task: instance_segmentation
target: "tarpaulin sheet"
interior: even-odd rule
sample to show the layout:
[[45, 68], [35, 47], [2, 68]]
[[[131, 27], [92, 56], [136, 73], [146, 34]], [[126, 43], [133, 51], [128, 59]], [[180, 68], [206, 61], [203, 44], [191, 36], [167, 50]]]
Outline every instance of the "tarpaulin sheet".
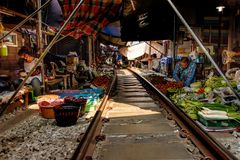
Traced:
[[145, 52], [146, 54], [147, 44], [143, 42], [129, 47], [123, 47], [119, 49], [119, 52], [123, 55], [129, 59], [127, 60], [134, 60], [134, 59], [143, 55], [144, 55]]
[[[80, 6], [79, 10], [74, 16], [70, 22], [67, 25], [64, 30], [63, 34], [66, 34], [70, 33], [70, 36], [74, 37], [76, 39], [80, 38], [83, 35], [90, 35], [94, 37], [96, 37], [98, 32], [102, 30], [106, 25], [114, 21], [119, 18], [121, 5], [122, 1], [120, 0], [84, 0], [83, 4]], [[64, 0], [63, 3], [63, 11], [64, 19], [68, 19], [67, 18], [72, 12], [80, 0]]]
[[107, 44], [112, 44], [118, 46], [126, 46], [126, 42], [122, 42], [120, 37], [115, 37], [101, 32], [99, 35], [99, 37], [101, 40], [101, 41], [105, 42], [105, 40]]
[[120, 38], [121, 34], [120, 29], [120, 21], [118, 21], [120, 20], [116, 21], [107, 25], [107, 26], [103, 28], [102, 32], [106, 34], [111, 36]]

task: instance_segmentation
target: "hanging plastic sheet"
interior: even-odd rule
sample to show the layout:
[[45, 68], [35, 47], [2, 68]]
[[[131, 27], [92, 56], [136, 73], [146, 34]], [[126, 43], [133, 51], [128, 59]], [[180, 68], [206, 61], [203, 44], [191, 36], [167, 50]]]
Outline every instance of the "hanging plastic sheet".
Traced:
[[134, 60], [134, 59], [143, 55], [144, 55], [144, 52], [145, 54], [147, 48], [147, 44], [143, 42], [144, 43], [139, 43], [139, 44], [128, 47], [124, 47], [119, 49], [119, 52], [123, 55], [129, 59], [127, 60]]

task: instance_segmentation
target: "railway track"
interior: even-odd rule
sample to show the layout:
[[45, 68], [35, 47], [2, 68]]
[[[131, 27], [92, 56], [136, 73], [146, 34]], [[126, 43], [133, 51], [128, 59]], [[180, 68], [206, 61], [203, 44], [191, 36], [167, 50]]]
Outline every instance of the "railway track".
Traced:
[[[127, 70], [118, 70], [111, 86], [102, 100], [98, 109], [92, 118], [86, 117], [81, 117], [76, 125], [69, 127], [58, 127], [54, 120], [47, 120], [40, 117], [37, 112], [27, 111], [22, 111], [11, 117], [10, 120], [1, 120], [0, 129], [0, 159], [6, 160], [19, 159], [80, 159], [111, 160], [134, 159], [182, 159], [186, 160], [191, 159], [214, 159], [218, 160], [223, 159], [237, 159], [220, 143], [197, 125], [173, 104], [142, 77], [135, 74]], [[109, 95], [114, 93], [114, 97]], [[220, 134], [220, 138], [225, 135]]]
[[[92, 137], [90, 132], [84, 133], [92, 139], [88, 139], [88, 143], [86, 143], [86, 137], [81, 138], [81, 142], [72, 159], [120, 160], [125, 159], [178, 159], [208, 159], [212, 160], [227, 159], [238, 159], [211, 136], [203, 130], [162, 94], [155, 89], [154, 86], [145, 81], [144, 77], [133, 75], [135, 74], [127, 70], [119, 70], [117, 74], [117, 85], [116, 90], [117, 94], [109, 100], [104, 103], [107, 107], [101, 111], [100, 115], [92, 120], [92, 124], [93, 122], [96, 129], [92, 129]], [[94, 121], [98, 119], [99, 123]]]

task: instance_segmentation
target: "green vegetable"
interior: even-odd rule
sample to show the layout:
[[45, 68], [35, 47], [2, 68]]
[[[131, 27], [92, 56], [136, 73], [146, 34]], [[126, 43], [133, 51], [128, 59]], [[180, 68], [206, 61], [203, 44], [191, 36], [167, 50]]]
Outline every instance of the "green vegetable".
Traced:
[[227, 115], [232, 118], [236, 119], [240, 121], [240, 112], [229, 112]]
[[224, 87], [228, 85], [226, 83], [222, 83], [223, 79], [223, 78], [215, 76], [214, 76], [210, 78], [205, 82], [205, 87], [215, 88]]
[[195, 113], [187, 113], [190, 118], [194, 120], [197, 120], [198, 119], [198, 115]]
[[208, 109], [215, 110], [226, 111], [228, 113], [232, 112], [236, 112], [238, 109], [238, 108], [234, 106], [230, 106], [218, 103], [212, 103], [214, 104], [207, 103], [202, 106], [208, 108], [210, 108]]
[[208, 87], [205, 87], [204, 89], [206, 93], [208, 93], [212, 91], [212, 88]]
[[195, 82], [189, 85], [191, 86], [189, 87], [194, 88], [201, 88], [202, 87], [202, 83], [200, 82]]

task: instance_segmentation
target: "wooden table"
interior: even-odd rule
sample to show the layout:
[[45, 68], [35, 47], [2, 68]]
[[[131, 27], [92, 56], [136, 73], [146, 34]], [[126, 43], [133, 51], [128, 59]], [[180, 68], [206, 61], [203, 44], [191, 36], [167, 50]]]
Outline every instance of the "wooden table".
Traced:
[[45, 81], [45, 84], [46, 92], [50, 91], [49, 90], [49, 86], [52, 86], [65, 80], [62, 78], [56, 78], [51, 80]]
[[64, 89], [65, 89], [69, 88], [67, 87], [70, 86], [70, 74], [65, 74], [63, 75], [56, 75], [56, 78], [62, 78], [64, 83]]

